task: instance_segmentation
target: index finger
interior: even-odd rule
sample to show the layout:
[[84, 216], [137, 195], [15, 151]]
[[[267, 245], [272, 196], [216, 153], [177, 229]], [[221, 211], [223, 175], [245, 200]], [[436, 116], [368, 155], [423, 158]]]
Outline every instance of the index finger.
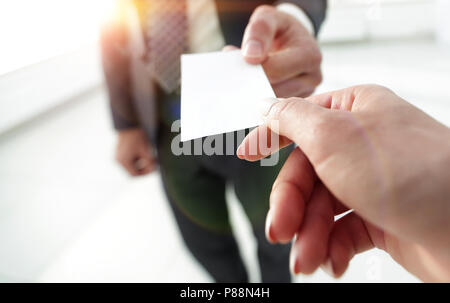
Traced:
[[316, 179], [316, 175], [312, 166], [307, 158], [299, 148], [296, 148], [288, 158], [280, 172], [273, 186], [270, 198], [270, 209], [267, 220], [266, 233], [269, 240], [275, 242], [287, 243], [291, 240], [302, 224], [305, 207], [310, 198]]
[[289, 25], [288, 21], [281, 12], [277, 11], [274, 7], [267, 5], [262, 5], [256, 9], [250, 19], [249, 23], [246, 28], [244, 35], [242, 46], [244, 58], [249, 64], [259, 64], [265, 61], [271, 48], [272, 43], [275, 38], [277, 33], [286, 29]]
[[[257, 161], [269, 156], [292, 143], [291, 138], [279, 134], [279, 124], [274, 122], [268, 121], [268, 123], [257, 127], [250, 132], [246, 137], [238, 148], [236, 153], [239, 158], [252, 162]], [[325, 108], [330, 108], [332, 105], [332, 99], [329, 93], [308, 98], [308, 100], [315, 104]], [[277, 144], [267, 144], [265, 145], [261, 144], [261, 134], [267, 133], [267, 128], [269, 128], [272, 138], [274, 132], [278, 135], [277, 140]], [[291, 102], [298, 100], [299, 101], [304, 100], [300, 98], [290, 98]], [[276, 106], [275, 102], [272, 106]], [[266, 148], [261, 148], [262, 146]]]
[[298, 75], [316, 72], [320, 70], [321, 55], [320, 51], [316, 45], [311, 43], [306, 43], [300, 46], [295, 46], [284, 49], [281, 49], [268, 55], [267, 60], [262, 64], [264, 69], [271, 84], [277, 84]]

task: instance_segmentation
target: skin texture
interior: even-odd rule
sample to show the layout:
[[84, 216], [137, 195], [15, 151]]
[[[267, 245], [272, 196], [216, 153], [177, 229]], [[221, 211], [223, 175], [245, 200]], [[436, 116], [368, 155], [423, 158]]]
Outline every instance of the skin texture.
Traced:
[[[322, 80], [322, 76], [320, 68], [322, 58], [320, 50], [314, 37], [308, 33], [304, 26], [293, 17], [276, 9], [272, 6], [263, 5], [257, 8], [253, 13], [245, 32], [242, 44], [243, 55], [246, 61], [251, 64], [262, 64], [275, 92], [278, 97], [291, 97], [295, 96], [306, 97], [312, 94]], [[148, 141], [143, 130], [136, 128], [119, 131], [118, 135], [116, 159], [131, 176], [141, 176], [153, 172], [156, 167], [154, 147]], [[236, 49], [236, 47], [228, 46], [224, 50]]]
[[317, 86], [321, 83], [322, 79], [321, 66], [322, 56], [316, 40], [299, 21], [290, 15], [278, 10], [272, 6], [264, 5], [257, 8], [252, 15], [245, 31], [242, 46], [242, 52], [245, 60], [251, 64], [262, 64], [262, 65], [277, 96], [282, 98], [291, 97], [306, 97], [312, 94]]
[[[357, 254], [375, 247], [385, 250], [402, 266], [424, 281], [450, 281], [450, 130], [384, 87], [372, 85], [364, 85], [323, 94], [306, 99], [292, 98], [274, 103], [265, 117], [266, 124], [252, 131], [238, 149], [238, 157], [254, 162], [293, 142], [298, 146], [286, 162], [273, 186], [270, 200], [271, 207], [267, 217], [266, 231], [269, 241], [285, 243], [295, 238], [291, 253], [291, 268], [294, 273], [312, 273], [320, 267], [335, 277], [341, 276], [345, 271], [351, 259]], [[268, 150], [259, 149], [256, 154], [250, 155], [248, 146], [266, 138], [260, 136], [268, 127], [281, 136], [279, 146], [275, 144]], [[334, 216], [350, 210], [354, 210], [335, 222]]]

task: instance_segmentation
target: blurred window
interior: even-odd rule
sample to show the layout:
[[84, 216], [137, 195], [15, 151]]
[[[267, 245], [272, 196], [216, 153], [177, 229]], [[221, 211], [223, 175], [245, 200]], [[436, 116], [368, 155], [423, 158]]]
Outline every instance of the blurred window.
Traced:
[[0, 62], [0, 75], [7, 73], [28, 65], [33, 64], [58, 55], [79, 49], [87, 44], [93, 44], [96, 40], [98, 27], [102, 16], [114, 0], [0, 0], [0, 37], [1, 41]]
[[320, 35], [321, 41], [326, 42], [355, 41], [368, 40], [422, 37], [432, 35], [435, 29], [436, 17], [436, 0], [328, 0], [329, 4], [329, 9], [326, 21]]

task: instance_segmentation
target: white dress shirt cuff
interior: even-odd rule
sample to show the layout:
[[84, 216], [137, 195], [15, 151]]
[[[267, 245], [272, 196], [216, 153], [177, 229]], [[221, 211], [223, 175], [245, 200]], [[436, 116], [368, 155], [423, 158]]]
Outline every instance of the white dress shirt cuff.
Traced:
[[306, 13], [299, 7], [294, 4], [290, 3], [282, 3], [277, 5], [277, 9], [294, 17], [306, 28], [311, 35], [314, 35], [315, 33], [314, 27], [312, 22]]

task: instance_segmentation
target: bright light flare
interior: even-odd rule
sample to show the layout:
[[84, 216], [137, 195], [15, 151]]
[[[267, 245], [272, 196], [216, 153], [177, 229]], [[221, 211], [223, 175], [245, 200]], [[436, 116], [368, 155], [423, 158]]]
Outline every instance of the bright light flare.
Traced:
[[0, 1], [0, 36], [1, 42], [0, 75], [27, 65], [35, 63], [59, 54], [72, 51], [88, 44], [96, 43], [100, 26], [105, 19], [110, 17], [114, 11], [116, 0], [17, 0], [11, 1]]

